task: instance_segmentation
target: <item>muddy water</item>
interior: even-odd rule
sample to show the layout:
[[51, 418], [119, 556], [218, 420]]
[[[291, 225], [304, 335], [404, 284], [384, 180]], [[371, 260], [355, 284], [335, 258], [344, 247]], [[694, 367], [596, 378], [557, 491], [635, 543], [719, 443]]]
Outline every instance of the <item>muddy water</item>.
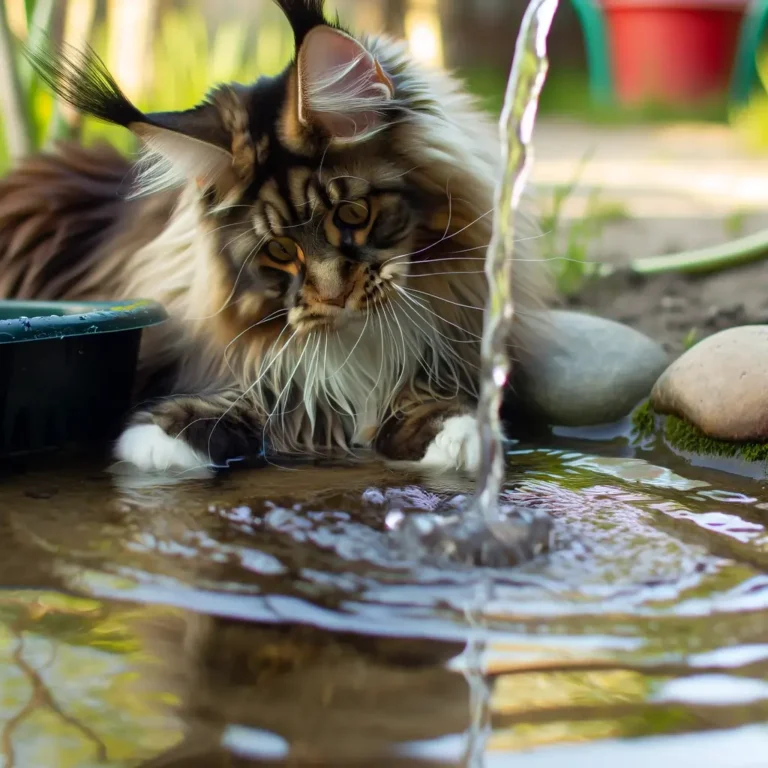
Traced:
[[[563, 439], [557, 448], [517, 445], [510, 448], [505, 496], [510, 500], [547, 509], [555, 521], [555, 551], [516, 569], [483, 570], [419, 566], [393, 551], [384, 520], [390, 508], [427, 511], [464, 504], [471, 481], [413, 476], [383, 467], [256, 468], [218, 479], [159, 487], [109, 476], [94, 463], [28, 471], [3, 478], [0, 547], [0, 765], [26, 768], [113, 766], [415, 766], [460, 765], [474, 718], [469, 703], [490, 696], [490, 721], [484, 759], [487, 766], [675, 766], [682, 758], [699, 768], [764, 766], [768, 749], [768, 596], [768, 491], [759, 480], [692, 466], [662, 449], [636, 450], [621, 437], [603, 441]], [[464, 612], [481, 580], [493, 584], [484, 609], [486, 681], [466, 675], [465, 650], [473, 630]]]

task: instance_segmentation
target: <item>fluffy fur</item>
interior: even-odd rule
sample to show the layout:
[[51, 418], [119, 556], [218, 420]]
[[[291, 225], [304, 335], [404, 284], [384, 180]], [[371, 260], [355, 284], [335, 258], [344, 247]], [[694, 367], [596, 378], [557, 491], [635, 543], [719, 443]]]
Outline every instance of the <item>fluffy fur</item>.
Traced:
[[[478, 455], [471, 438], [486, 287], [482, 264], [490, 235], [498, 154], [494, 128], [449, 75], [415, 64], [402, 44], [383, 37], [360, 40], [323, 19], [320, 1], [281, 0], [296, 37], [296, 59], [276, 78], [216, 88], [201, 105], [185, 112], [144, 115], [129, 102], [94, 53], [31, 55], [32, 62], [57, 92], [81, 110], [127, 127], [142, 139], [146, 155], [133, 167], [109, 150], [62, 146], [54, 154], [29, 158], [0, 183], [0, 296], [94, 299], [138, 297], [157, 299], [168, 308], [173, 321], [146, 334], [141, 355], [140, 397], [161, 387], [163, 399], [141, 403], [118, 446], [118, 456], [145, 469], [188, 468], [202, 457], [215, 464], [264, 446], [277, 453], [320, 454], [371, 446], [386, 456], [474, 470]], [[546, 285], [532, 255], [536, 231], [530, 219], [520, 214], [514, 284], [518, 319], [510, 353], [516, 361], [535, 349], [535, 334], [525, 321], [540, 304]], [[164, 435], [185, 443], [173, 452]]]

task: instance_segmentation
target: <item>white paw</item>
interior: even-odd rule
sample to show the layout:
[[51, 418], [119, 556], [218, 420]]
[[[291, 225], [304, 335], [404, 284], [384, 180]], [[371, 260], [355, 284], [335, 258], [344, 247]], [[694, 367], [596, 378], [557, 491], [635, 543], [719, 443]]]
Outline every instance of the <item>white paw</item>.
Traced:
[[475, 473], [479, 467], [481, 451], [477, 420], [474, 416], [468, 415], [450, 417], [445, 421], [441, 430], [435, 438], [429, 445], [421, 464], [430, 467], [448, 470], [455, 469]]
[[199, 469], [209, 464], [207, 457], [195, 450], [183, 440], [171, 437], [159, 426], [152, 424], [130, 426], [126, 429], [117, 441], [115, 455], [118, 460], [127, 462], [146, 472], [164, 472], [168, 470], [188, 470]]

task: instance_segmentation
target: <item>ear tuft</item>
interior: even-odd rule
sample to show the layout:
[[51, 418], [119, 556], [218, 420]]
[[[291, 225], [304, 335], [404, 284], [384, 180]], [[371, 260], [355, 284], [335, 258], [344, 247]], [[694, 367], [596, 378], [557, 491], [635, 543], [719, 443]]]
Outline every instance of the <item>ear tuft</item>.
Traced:
[[315, 27], [327, 24], [323, 12], [324, 0], [274, 0], [284, 13], [293, 31], [296, 49], [300, 48], [307, 34]]
[[246, 186], [252, 178], [255, 153], [250, 137], [247, 111], [237, 93], [230, 87], [222, 87], [213, 92], [204, 103], [187, 111], [144, 114], [125, 96], [103, 62], [90, 47], [82, 51], [63, 45], [57, 52], [24, 50], [25, 55], [45, 83], [61, 98], [82, 113], [125, 127], [141, 139], [147, 150], [139, 169], [137, 195], [153, 193], [194, 180], [202, 190], [214, 187], [221, 201], [230, 199]]
[[299, 92], [298, 108], [300, 122], [306, 126], [313, 124], [318, 125], [335, 139], [344, 141], [367, 138], [383, 126], [383, 115], [392, 108], [394, 85], [376, 59], [357, 41], [345, 33], [327, 26], [319, 26], [311, 30], [306, 37], [297, 57]]
[[22, 53], [43, 81], [57, 96], [80, 112], [124, 127], [147, 118], [133, 105], [121, 90], [104, 63], [91, 47], [87, 47], [82, 51], [65, 44], [56, 51], [23, 47]]

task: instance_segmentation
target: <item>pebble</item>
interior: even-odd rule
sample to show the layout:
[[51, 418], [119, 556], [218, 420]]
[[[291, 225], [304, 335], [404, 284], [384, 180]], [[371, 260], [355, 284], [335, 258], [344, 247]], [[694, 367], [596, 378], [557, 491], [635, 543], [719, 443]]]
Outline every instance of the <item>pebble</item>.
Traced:
[[687, 351], [666, 370], [653, 388], [651, 403], [656, 412], [679, 416], [695, 426], [708, 436], [717, 439], [747, 441], [768, 441], [768, 325], [750, 325], [728, 329], [707, 337]]
[[535, 351], [535, 361], [529, 366], [521, 395], [524, 403], [530, 403], [550, 425], [578, 427], [612, 423], [626, 417], [637, 404], [649, 394], [656, 380], [668, 365], [669, 359], [662, 346], [636, 330], [614, 321], [579, 312], [557, 310], [543, 314], [546, 327], [544, 338]]

